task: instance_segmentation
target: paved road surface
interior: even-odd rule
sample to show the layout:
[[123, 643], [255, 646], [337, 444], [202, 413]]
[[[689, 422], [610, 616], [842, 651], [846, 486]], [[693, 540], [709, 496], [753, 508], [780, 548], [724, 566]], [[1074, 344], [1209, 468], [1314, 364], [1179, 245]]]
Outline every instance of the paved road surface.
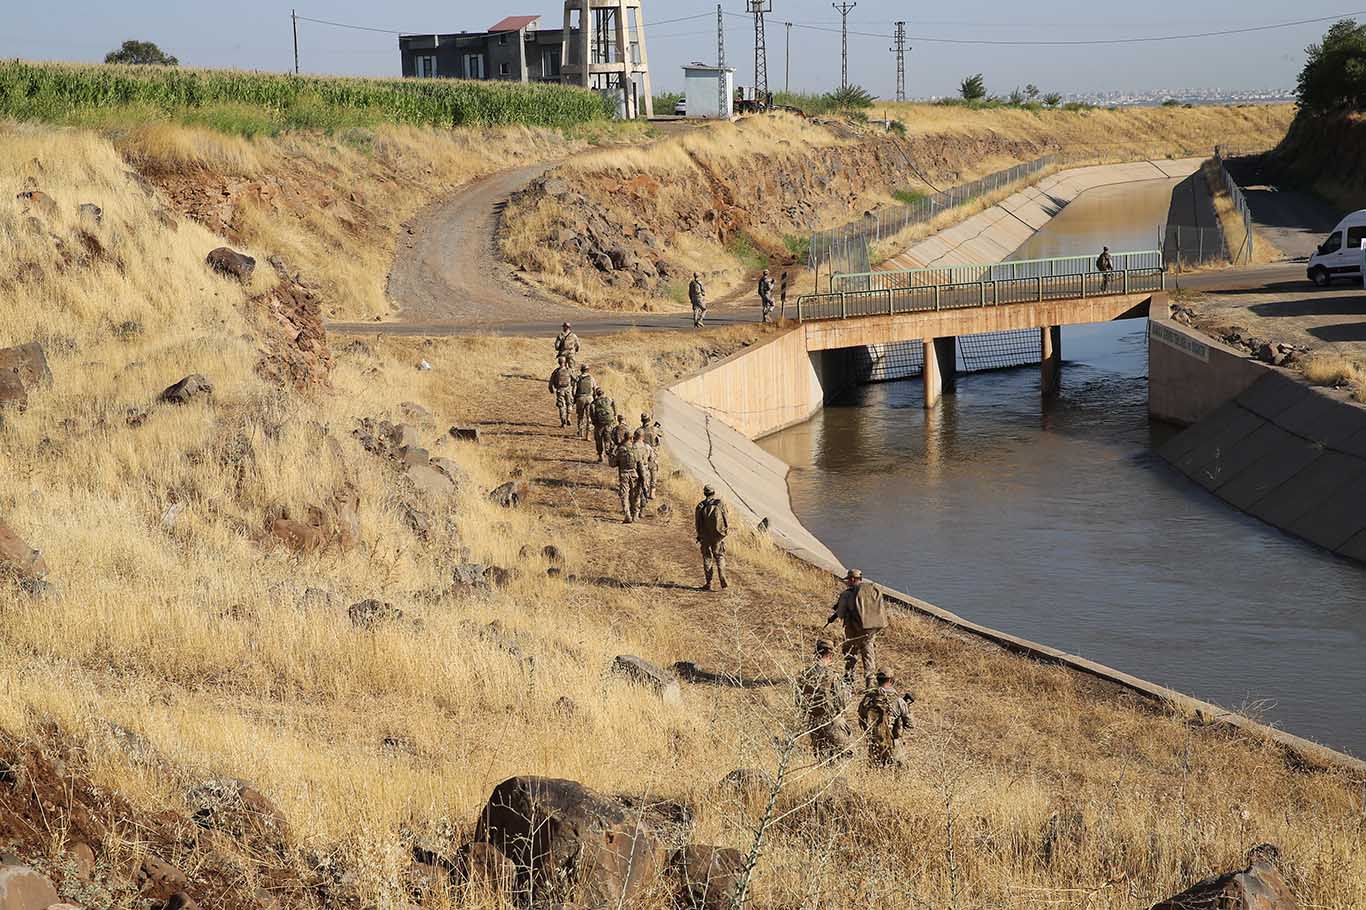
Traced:
[[1278, 186], [1273, 175], [1262, 171], [1259, 159], [1242, 159], [1228, 162], [1230, 173], [1241, 187], [1251, 209], [1255, 226], [1290, 259], [1302, 260], [1308, 258], [1345, 213], [1314, 194]]

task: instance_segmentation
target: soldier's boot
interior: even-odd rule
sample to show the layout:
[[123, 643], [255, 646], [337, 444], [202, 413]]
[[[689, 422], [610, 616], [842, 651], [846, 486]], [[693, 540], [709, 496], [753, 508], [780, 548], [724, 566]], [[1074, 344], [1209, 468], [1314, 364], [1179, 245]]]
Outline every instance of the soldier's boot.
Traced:
[[713, 571], [710, 565], [704, 565], [705, 579], [703, 590], [709, 591], [713, 591]]
[[724, 558], [717, 559], [716, 567], [719, 584], [721, 589], [725, 589], [729, 586], [726, 578], [724, 564]]

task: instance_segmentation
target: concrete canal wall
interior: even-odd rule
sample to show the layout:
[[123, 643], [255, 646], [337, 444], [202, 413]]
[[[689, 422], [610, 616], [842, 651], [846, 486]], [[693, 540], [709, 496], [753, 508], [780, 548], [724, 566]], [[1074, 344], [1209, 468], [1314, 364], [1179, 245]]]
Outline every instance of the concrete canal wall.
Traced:
[[1343, 392], [1312, 386], [1294, 372], [1253, 361], [1191, 329], [1156, 313], [1150, 320], [1150, 412], [1154, 417], [1190, 425], [1160, 449], [1158, 454], [1178, 470], [1231, 505], [1275, 527], [1351, 559], [1366, 563], [1366, 409]]

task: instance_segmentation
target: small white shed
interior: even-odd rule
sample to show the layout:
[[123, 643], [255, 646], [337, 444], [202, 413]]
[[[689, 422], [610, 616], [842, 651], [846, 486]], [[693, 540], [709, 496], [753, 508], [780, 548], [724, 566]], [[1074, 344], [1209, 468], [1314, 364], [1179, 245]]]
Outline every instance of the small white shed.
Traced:
[[[735, 69], [697, 64], [684, 66], [685, 80], [686, 114], [690, 118], [730, 118], [734, 113], [734, 97]], [[724, 110], [719, 106], [724, 98]]]

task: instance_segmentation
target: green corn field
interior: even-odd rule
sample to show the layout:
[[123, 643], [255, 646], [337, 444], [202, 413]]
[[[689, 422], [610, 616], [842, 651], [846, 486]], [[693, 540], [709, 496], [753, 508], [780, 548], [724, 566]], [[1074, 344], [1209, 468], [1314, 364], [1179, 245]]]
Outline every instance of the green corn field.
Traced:
[[514, 125], [565, 127], [609, 118], [608, 103], [596, 93], [561, 85], [431, 79], [384, 79], [299, 76], [228, 70], [199, 70], [174, 67], [34, 63], [0, 60], [0, 117], [77, 124], [116, 123], [122, 113], [202, 122], [248, 133], [291, 128], [369, 126], [385, 123], [439, 127]]

